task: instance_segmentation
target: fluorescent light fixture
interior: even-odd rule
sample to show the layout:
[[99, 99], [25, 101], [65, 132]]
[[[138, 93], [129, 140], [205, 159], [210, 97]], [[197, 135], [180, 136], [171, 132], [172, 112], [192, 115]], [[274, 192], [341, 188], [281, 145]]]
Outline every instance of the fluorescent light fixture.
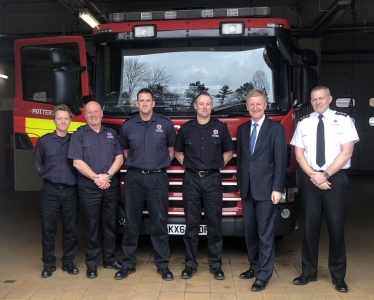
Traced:
[[0, 74], [0, 78], [7, 79], [8, 79], [8, 76], [6, 75]]
[[84, 20], [87, 24], [93, 28], [96, 26], [100, 24], [100, 23], [96, 18], [92, 16], [90, 12], [87, 11], [89, 10], [80, 10], [79, 13], [79, 17]]

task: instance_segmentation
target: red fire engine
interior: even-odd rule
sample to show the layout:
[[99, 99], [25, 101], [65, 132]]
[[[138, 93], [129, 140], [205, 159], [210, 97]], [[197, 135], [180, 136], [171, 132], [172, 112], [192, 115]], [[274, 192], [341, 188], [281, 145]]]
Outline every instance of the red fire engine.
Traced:
[[[290, 25], [286, 19], [269, 18], [270, 8], [258, 8], [181, 10], [134, 13], [118, 13], [111, 15], [112, 23], [99, 25], [94, 28], [92, 40], [95, 51], [94, 62], [87, 53], [84, 38], [76, 36], [64, 36], [15, 40], [16, 94], [14, 109], [16, 148], [21, 149], [33, 149], [38, 138], [54, 129], [51, 119], [51, 112], [55, 104], [67, 104], [75, 113], [70, 132], [86, 122], [82, 113], [86, 101], [93, 100], [99, 102], [104, 112], [103, 124], [119, 131], [121, 124], [138, 112], [134, 103], [138, 89], [146, 87], [154, 92], [156, 104], [154, 111], [171, 118], [177, 131], [181, 124], [194, 117], [193, 101], [199, 92], [206, 91], [212, 95], [214, 103], [212, 116], [226, 122], [232, 138], [235, 143], [237, 127], [250, 118], [245, 105], [245, 96], [252, 87], [266, 91], [268, 106], [265, 115], [284, 125], [288, 144], [292, 137], [295, 125], [295, 111], [310, 100], [308, 94], [317, 83], [316, 71], [309, 67], [318, 64], [316, 53], [308, 49], [299, 49], [291, 37]], [[236, 156], [234, 152], [234, 157], [221, 172], [223, 189], [222, 232], [224, 236], [243, 236], [243, 220], [241, 204], [236, 178]], [[282, 236], [290, 233], [295, 229], [296, 215], [295, 195], [297, 191], [296, 176], [297, 165], [292, 147], [288, 145], [288, 167], [282, 199], [278, 206], [276, 226], [276, 236]], [[181, 189], [184, 170], [175, 159], [167, 171], [169, 178], [169, 234], [183, 234], [185, 226]], [[295, 104], [296, 93], [292, 89], [293, 67], [301, 68], [300, 100]], [[149, 234], [150, 228], [146, 206], [141, 228], [143, 234]], [[293, 54], [301, 55], [303, 64], [293, 63]], [[207, 234], [203, 216], [200, 234]], [[121, 183], [126, 173], [126, 166], [120, 170]]]

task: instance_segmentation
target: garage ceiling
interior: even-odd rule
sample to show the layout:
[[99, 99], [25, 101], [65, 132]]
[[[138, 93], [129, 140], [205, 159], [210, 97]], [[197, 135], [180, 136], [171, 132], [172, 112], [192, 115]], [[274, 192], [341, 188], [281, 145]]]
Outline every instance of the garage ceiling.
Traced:
[[[168, 10], [179, 8], [188, 8], [199, 7], [214, 8], [227, 7], [227, 1], [217, 0], [167, 0], [161, 1], [155, 0], [151, 1], [131, 0], [0, 0], [0, 36], [22, 36], [68, 34], [79, 34], [90, 35], [92, 29], [85, 23], [79, 20], [74, 12], [85, 7], [103, 23], [108, 22], [111, 13], [118, 12]], [[303, 37], [343, 34], [354, 26], [356, 32], [374, 32], [374, 0], [345, 0], [341, 1], [333, 0], [233, 0], [229, 2], [231, 7], [252, 7], [267, 6], [271, 7], [271, 16], [289, 19], [295, 35]], [[354, 15], [352, 8], [355, 8]]]

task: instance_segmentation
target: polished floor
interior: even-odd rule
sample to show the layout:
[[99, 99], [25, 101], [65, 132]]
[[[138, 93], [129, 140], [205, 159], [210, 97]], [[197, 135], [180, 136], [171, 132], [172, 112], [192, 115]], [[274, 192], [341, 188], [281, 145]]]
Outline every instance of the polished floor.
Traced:
[[[147, 299], [189, 300], [212, 299], [324, 299], [374, 299], [374, 176], [350, 175], [349, 203], [346, 226], [346, 238], [348, 265], [346, 281], [349, 287], [349, 293], [342, 294], [335, 291], [327, 268], [328, 248], [327, 230], [324, 223], [320, 243], [318, 282], [310, 282], [307, 286], [294, 286], [291, 281], [299, 275], [301, 266], [302, 218], [298, 215], [299, 229], [276, 243], [276, 259], [273, 276], [266, 290], [259, 293], [249, 291], [254, 280], [241, 280], [238, 275], [248, 268], [243, 238], [224, 238], [223, 264], [226, 280], [216, 281], [209, 272], [206, 257], [206, 245], [204, 237], [200, 239], [198, 272], [192, 279], [184, 280], [179, 277], [183, 268], [184, 254], [182, 237], [172, 237], [170, 241], [171, 250], [170, 269], [174, 272], [175, 280], [167, 282], [162, 280], [153, 263], [152, 248], [148, 237], [141, 237], [139, 246], [137, 271], [124, 280], [118, 281], [112, 279], [116, 271], [98, 268], [99, 276], [94, 280], [85, 278], [83, 238], [81, 223], [78, 232], [80, 249], [75, 261], [80, 270], [80, 275], [69, 275], [61, 270], [61, 264], [59, 260], [56, 271], [51, 278], [44, 279], [39, 276], [42, 270], [41, 253], [41, 238], [38, 211], [38, 192], [0, 192], [0, 299]], [[61, 258], [61, 232], [57, 238], [57, 258]], [[120, 247], [117, 254], [122, 259]]]

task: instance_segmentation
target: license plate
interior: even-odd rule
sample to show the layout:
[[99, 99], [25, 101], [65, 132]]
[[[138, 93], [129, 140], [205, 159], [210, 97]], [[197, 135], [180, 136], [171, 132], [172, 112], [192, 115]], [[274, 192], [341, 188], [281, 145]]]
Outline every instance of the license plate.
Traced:
[[[182, 224], [168, 224], [168, 234], [171, 235], [184, 235], [185, 231], [186, 225]], [[205, 225], [200, 225], [199, 235], [207, 235], [207, 226]]]

